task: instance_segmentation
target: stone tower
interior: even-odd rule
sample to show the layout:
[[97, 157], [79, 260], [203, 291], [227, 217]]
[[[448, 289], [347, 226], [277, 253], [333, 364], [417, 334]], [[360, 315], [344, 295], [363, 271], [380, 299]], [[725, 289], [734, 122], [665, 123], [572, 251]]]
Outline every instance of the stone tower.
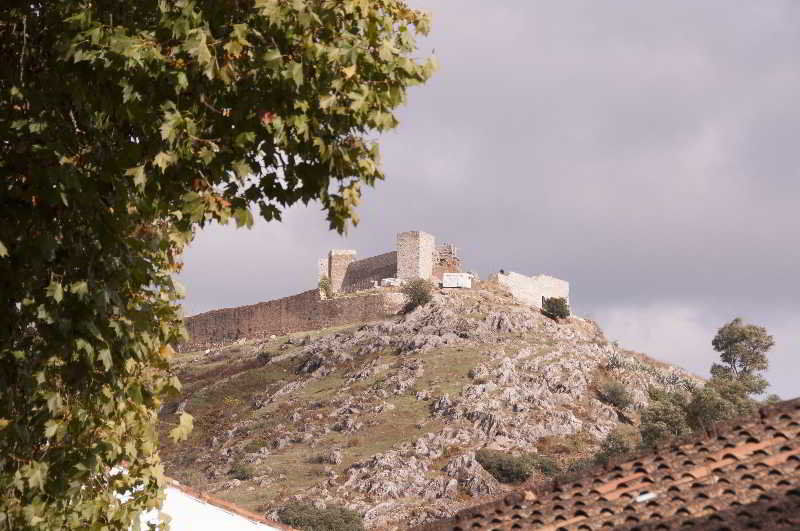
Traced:
[[328, 274], [333, 292], [337, 293], [341, 291], [346, 272], [349, 265], [355, 260], [356, 254], [356, 250], [346, 250], [334, 249], [329, 251], [328, 266]]
[[397, 277], [401, 279], [409, 279], [416, 278], [431, 279], [433, 271], [433, 259], [435, 248], [435, 239], [433, 235], [420, 231], [401, 232], [397, 236]]

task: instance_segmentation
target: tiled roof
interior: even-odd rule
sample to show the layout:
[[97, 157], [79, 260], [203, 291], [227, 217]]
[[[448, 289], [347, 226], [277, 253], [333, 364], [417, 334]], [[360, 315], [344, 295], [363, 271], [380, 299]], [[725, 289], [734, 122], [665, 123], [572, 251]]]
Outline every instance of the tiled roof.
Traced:
[[719, 424], [709, 431], [591, 471], [578, 480], [521, 491], [496, 501], [461, 511], [455, 518], [420, 526], [418, 530], [433, 531], [537, 529], [554, 531], [567, 530], [635, 529], [647, 530], [698, 529], [706, 530], [775, 529], [800, 529], [800, 398], [761, 409], [757, 417]]

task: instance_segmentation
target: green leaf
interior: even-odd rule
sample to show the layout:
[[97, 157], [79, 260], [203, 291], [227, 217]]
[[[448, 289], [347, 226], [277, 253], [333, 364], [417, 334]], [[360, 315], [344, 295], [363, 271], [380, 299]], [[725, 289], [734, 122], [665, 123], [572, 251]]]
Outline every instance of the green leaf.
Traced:
[[140, 165], [129, 169], [125, 172], [125, 175], [132, 176], [134, 184], [140, 189], [144, 188], [147, 179], [145, 171], [144, 165]]
[[154, 163], [161, 168], [162, 172], [168, 167], [176, 163], [178, 159], [177, 155], [173, 152], [162, 152], [164, 151], [158, 153], [154, 159]]
[[253, 226], [253, 218], [252, 214], [249, 209], [243, 208], [239, 208], [234, 210], [233, 215], [237, 225], [237, 227], [245, 226], [249, 228]]
[[62, 302], [63, 296], [63, 288], [61, 283], [55, 281], [51, 281], [46, 291], [47, 295], [52, 298], [58, 303]]
[[28, 472], [27, 476], [28, 482], [31, 488], [37, 488], [40, 490], [44, 490], [45, 481], [48, 473], [48, 468], [46, 463], [37, 463], [35, 462], [28, 466]]
[[70, 292], [82, 298], [83, 297], [88, 294], [88, 285], [87, 281], [77, 281], [70, 284], [69, 289]]
[[0, 418], [0, 430], [2, 430], [6, 428], [11, 423], [10, 420], [2, 418]]
[[282, 60], [282, 55], [278, 49], [272, 49], [268, 51], [263, 55], [264, 60], [269, 63], [278, 62]]
[[178, 425], [170, 431], [169, 436], [176, 443], [183, 440], [186, 440], [193, 428], [193, 418], [190, 414], [183, 412], [180, 416]]
[[255, 142], [256, 138], [256, 134], [251, 131], [239, 133], [236, 137], [234, 141], [237, 146], [242, 147], [246, 147], [251, 145]]
[[297, 86], [298, 87], [302, 86], [304, 81], [303, 71], [303, 67], [302, 63], [293, 62], [290, 67], [290, 71], [292, 78]]
[[77, 338], [75, 341], [75, 347], [77, 351], [82, 351], [86, 354], [88, 359], [93, 362], [95, 358], [94, 357], [94, 348], [89, 342], [82, 338]]
[[60, 393], [56, 392], [50, 392], [45, 395], [48, 408], [50, 412], [55, 414], [61, 411], [63, 405], [63, 401]]
[[106, 371], [110, 369], [113, 363], [112, 359], [111, 352], [108, 348], [103, 348], [98, 351], [98, 357], [101, 361]]
[[45, 424], [45, 438], [51, 438], [55, 435], [58, 430], [60, 426], [60, 422], [50, 419]]
[[8, 252], [6, 247], [5, 246], [1, 240], [0, 242], [0, 257], [6, 257], [8, 256]]
[[319, 100], [319, 102], [320, 108], [324, 110], [324, 109], [328, 109], [334, 102], [336, 98], [336, 96], [332, 94], [324, 96]]
[[243, 160], [237, 160], [232, 163], [232, 167], [237, 176], [241, 178], [244, 178], [252, 174], [252, 170], [250, 166]]

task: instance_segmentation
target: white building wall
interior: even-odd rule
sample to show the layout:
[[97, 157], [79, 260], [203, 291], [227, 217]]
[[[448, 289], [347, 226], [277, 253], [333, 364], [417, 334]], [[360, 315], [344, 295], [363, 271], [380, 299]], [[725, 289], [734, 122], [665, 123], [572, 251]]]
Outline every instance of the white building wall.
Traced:
[[515, 298], [521, 302], [538, 308], [542, 308], [542, 298], [563, 297], [569, 302], [569, 282], [547, 275], [538, 275], [530, 277], [514, 272], [507, 273], [499, 273], [491, 275], [490, 279], [496, 281], [507, 288]]
[[170, 485], [166, 490], [166, 497], [161, 511], [155, 510], [143, 513], [140, 518], [142, 529], [147, 529], [148, 524], [158, 524], [166, 520], [170, 522], [170, 531], [280, 531], [280, 529], [263, 523], [253, 521], [225, 509], [196, 498]]

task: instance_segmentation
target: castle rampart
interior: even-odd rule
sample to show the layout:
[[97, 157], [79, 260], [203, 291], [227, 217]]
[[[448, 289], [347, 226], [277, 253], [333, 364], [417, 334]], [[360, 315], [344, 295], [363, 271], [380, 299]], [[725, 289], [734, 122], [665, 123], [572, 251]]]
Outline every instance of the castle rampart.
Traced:
[[210, 311], [187, 318], [185, 322], [191, 340], [179, 346], [181, 351], [188, 351], [242, 338], [251, 339], [338, 326], [377, 320], [395, 314], [401, 309], [404, 300], [402, 294], [387, 292], [324, 300], [320, 299], [319, 290], [315, 289], [292, 296], [246, 306]]

